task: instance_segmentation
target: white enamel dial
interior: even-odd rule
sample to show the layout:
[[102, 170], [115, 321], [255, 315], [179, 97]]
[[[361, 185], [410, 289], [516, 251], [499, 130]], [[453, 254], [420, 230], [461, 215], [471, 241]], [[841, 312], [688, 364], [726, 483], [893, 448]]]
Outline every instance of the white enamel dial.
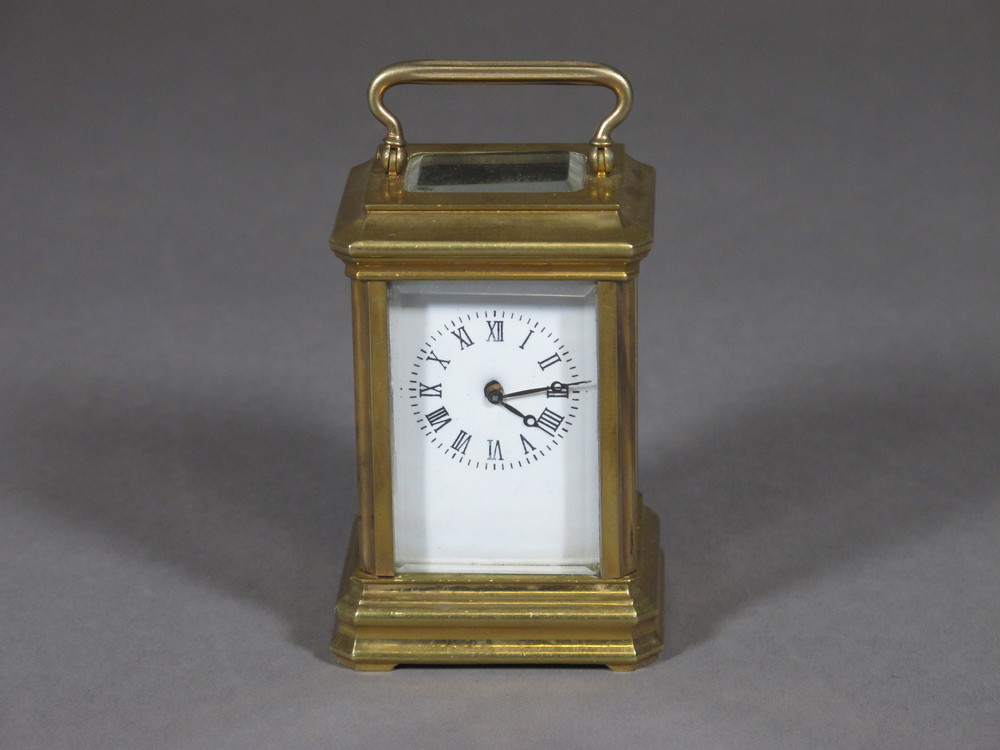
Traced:
[[597, 573], [599, 558], [597, 416], [596, 287], [592, 282], [506, 282], [396, 282], [390, 286], [389, 315], [393, 448], [393, 507], [396, 566], [402, 572], [506, 572]]
[[409, 389], [412, 414], [428, 440], [454, 462], [488, 471], [520, 469], [550, 454], [573, 426], [583, 390], [595, 384], [583, 378], [571, 352], [552, 331], [523, 312], [492, 306], [450, 319], [434, 332], [415, 355]]

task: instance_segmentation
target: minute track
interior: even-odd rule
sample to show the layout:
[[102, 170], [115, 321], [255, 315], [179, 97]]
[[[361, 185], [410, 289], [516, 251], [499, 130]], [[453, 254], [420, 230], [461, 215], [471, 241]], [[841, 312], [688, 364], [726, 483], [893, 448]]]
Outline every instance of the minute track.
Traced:
[[[569, 348], [546, 321], [498, 307], [475, 309], [436, 324], [428, 338], [418, 346], [409, 384], [415, 418], [426, 440], [446, 452], [454, 462], [474, 470], [517, 470], [550, 456], [572, 428], [579, 406], [580, 388], [590, 385], [592, 381], [580, 378]], [[502, 385], [491, 397], [490, 386], [504, 380], [523, 383], [526, 375], [539, 371], [540, 362], [545, 364], [547, 384], [503, 394]], [[476, 387], [477, 372], [491, 373], [498, 377], [481, 379]], [[519, 400], [517, 407], [507, 402], [507, 398]]]

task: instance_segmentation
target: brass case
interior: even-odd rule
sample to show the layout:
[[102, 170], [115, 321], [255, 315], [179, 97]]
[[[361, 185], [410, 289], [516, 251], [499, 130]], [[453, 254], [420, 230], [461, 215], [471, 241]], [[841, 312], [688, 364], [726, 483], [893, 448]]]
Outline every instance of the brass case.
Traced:
[[[619, 144], [612, 146], [615, 171], [604, 175], [588, 173], [582, 190], [560, 193], [426, 193], [403, 191], [401, 176], [388, 175], [376, 159], [351, 170], [330, 243], [352, 283], [359, 506], [358, 521], [341, 588], [332, 650], [340, 662], [357, 669], [384, 670], [401, 663], [585, 663], [629, 670], [653, 660], [662, 648], [662, 561], [656, 515], [643, 505], [636, 484], [636, 281], [639, 263], [652, 246], [654, 170], [630, 158]], [[396, 574], [393, 550], [391, 440], [387, 283], [403, 279], [500, 280], [504, 279], [591, 280], [598, 284], [598, 327], [601, 568], [600, 576], [546, 575]], [[474, 154], [551, 151], [587, 152], [590, 144], [443, 144], [407, 146], [412, 156], [428, 153]]]

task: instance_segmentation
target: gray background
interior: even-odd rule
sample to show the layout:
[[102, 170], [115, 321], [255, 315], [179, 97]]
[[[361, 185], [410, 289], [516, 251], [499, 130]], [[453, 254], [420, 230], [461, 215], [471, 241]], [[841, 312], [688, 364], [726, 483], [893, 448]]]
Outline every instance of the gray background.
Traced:
[[[1000, 11], [994, 2], [377, 3], [7, 2], [0, 9], [0, 597], [0, 746], [7, 748], [556, 748], [994, 748], [1000, 746], [1000, 386]], [[661, 517], [666, 555], [667, 653], [656, 665], [630, 675], [588, 668], [407, 668], [386, 675], [354, 674], [327, 659], [335, 591], [355, 502], [348, 284], [325, 244], [348, 167], [369, 157], [382, 133], [364, 103], [367, 81], [385, 63], [421, 57], [599, 59], [631, 76], [637, 106], [618, 134], [636, 158], [658, 167], [657, 244], [641, 273], [641, 488]], [[413, 140], [585, 140], [611, 101], [601, 89], [402, 87], [389, 96]]]

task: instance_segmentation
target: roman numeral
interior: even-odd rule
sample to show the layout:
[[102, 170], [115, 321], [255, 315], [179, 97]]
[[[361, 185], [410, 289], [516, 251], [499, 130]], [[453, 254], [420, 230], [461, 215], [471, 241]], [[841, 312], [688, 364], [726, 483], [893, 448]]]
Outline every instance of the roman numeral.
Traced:
[[460, 350], [463, 350], [468, 347], [473, 345], [474, 343], [466, 330], [464, 326], [463, 326], [450, 333], [457, 338], [460, 344]]
[[558, 430], [564, 420], [563, 417], [547, 408], [538, 416], [536, 426], [551, 436], [555, 436], [556, 431]]
[[426, 361], [434, 361], [441, 365], [442, 369], [447, 369], [448, 364], [450, 364], [450, 360], [444, 360], [440, 358], [431, 349], [426, 358]]
[[546, 388], [546, 398], [568, 398], [569, 394], [569, 386], [559, 382], [554, 382]]
[[440, 383], [435, 385], [426, 385], [422, 383], [419, 383], [419, 397], [442, 397], [442, 386]]
[[499, 440], [487, 439], [488, 445], [488, 453], [487, 460], [498, 460], [502, 461], [503, 457], [501, 449], [501, 445]]
[[471, 440], [471, 435], [462, 430], [460, 430], [457, 437], [450, 446], [455, 451], [464, 455], [468, 447]]
[[543, 371], [549, 367], [560, 361], [562, 361], [560, 355], [557, 353], [555, 353], [550, 356], [538, 362], [539, 366]]
[[503, 320], [488, 320], [487, 322], [489, 329], [487, 341], [496, 342], [501, 342], [504, 340], [503, 333]]
[[536, 450], [536, 447], [522, 434], [520, 434], [520, 438], [523, 450], [525, 455], [529, 454], [532, 451]]
[[518, 348], [522, 349], [523, 350], [528, 341], [533, 334], [535, 330], [530, 330], [525, 338], [522, 343]]
[[452, 421], [445, 407], [442, 406], [438, 409], [424, 415], [430, 427], [436, 432], [440, 431], [443, 427]]

